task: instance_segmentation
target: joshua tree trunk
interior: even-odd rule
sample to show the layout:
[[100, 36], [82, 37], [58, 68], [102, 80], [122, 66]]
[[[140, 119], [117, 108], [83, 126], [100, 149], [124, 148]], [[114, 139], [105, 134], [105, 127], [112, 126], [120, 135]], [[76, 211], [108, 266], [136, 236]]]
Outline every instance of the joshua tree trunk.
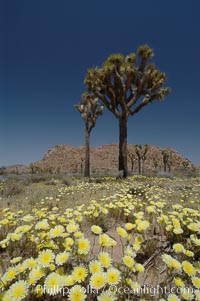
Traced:
[[141, 158], [138, 158], [138, 173], [141, 174], [141, 160], [142, 162]]
[[90, 177], [90, 133], [88, 123], [86, 120], [85, 125], [85, 171], [84, 176], [86, 177]]
[[145, 165], [146, 157], [143, 161], [142, 159], [142, 172], [144, 175], [145, 171]]
[[131, 170], [133, 173], [134, 165], [134, 161], [135, 160], [131, 159]]
[[81, 166], [80, 164], [81, 170], [81, 176], [83, 173], [83, 163], [84, 161], [82, 157], [81, 160]]
[[164, 162], [164, 172], [167, 172], [167, 164], [168, 163]]
[[123, 177], [126, 177], [128, 173], [127, 162], [127, 119], [120, 119], [119, 122], [119, 171], [122, 170], [123, 170]]

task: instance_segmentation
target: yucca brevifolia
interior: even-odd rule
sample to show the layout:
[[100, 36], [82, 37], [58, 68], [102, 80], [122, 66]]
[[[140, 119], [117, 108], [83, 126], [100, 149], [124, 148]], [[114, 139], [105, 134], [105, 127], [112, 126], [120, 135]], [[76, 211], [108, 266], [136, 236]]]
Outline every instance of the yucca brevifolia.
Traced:
[[169, 166], [168, 163], [169, 165], [170, 157], [170, 151], [166, 149], [162, 150], [163, 161], [164, 167], [164, 172], [168, 171], [167, 170], [167, 166]]
[[171, 172], [171, 166], [172, 166], [174, 162], [173, 155], [171, 151], [169, 151], [169, 157], [167, 163], [168, 171]]
[[[149, 149], [149, 145], [145, 144], [142, 148], [142, 145], [137, 144], [136, 146], [135, 144], [135, 152], [137, 156], [138, 160], [138, 173], [141, 174], [142, 168], [141, 169], [142, 164], [142, 162], [144, 167], [144, 162], [145, 162], [147, 157], [147, 153]], [[144, 173], [144, 169], [143, 167], [143, 171]]]
[[132, 53], [125, 56], [121, 54], [112, 54], [99, 69], [99, 67], [93, 68], [88, 70], [85, 80], [86, 85], [88, 90], [101, 100], [108, 110], [112, 112], [119, 121], [119, 170], [123, 170], [125, 178], [127, 175], [127, 127], [128, 117], [134, 115], [140, 111], [143, 107], [156, 100], [162, 100], [169, 93], [169, 88], [164, 88], [163, 86], [166, 80], [166, 75], [155, 67], [155, 65], [149, 63], [150, 59], [154, 56], [153, 50], [149, 46], [145, 45], [138, 48], [137, 53]]
[[75, 108], [80, 112], [83, 119], [84, 119], [85, 131], [85, 171], [84, 173], [85, 177], [90, 177], [90, 135], [91, 131], [94, 127], [95, 126], [97, 117], [102, 114], [104, 106], [99, 104], [98, 98], [91, 94], [86, 92], [82, 94], [81, 100], [80, 104], [75, 105]]
[[144, 172], [144, 165], [147, 158], [147, 154], [150, 148], [151, 147], [147, 144], [146, 143], [143, 147], [142, 162], [143, 174]]
[[133, 173], [134, 166], [134, 162], [136, 158], [135, 147], [134, 145], [129, 145], [128, 148], [128, 157], [131, 163], [131, 170]]
[[80, 159], [81, 161], [81, 176], [83, 173], [83, 168], [84, 158], [81, 157]]

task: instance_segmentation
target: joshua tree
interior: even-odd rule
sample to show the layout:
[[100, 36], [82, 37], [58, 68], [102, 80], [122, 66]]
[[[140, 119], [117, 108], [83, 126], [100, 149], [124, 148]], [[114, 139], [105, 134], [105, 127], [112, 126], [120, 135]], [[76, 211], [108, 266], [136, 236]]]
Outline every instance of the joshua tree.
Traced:
[[131, 165], [131, 172], [133, 172], [134, 166], [135, 156], [136, 158], [135, 148], [136, 147], [132, 146], [128, 148], [128, 158], [130, 159]]
[[151, 147], [147, 144], [145, 144], [143, 148], [142, 162], [143, 174], [144, 172], [144, 165], [147, 158], [147, 154], [150, 148]]
[[153, 158], [153, 165], [156, 171], [156, 169], [157, 169], [159, 165], [159, 161], [158, 158], [154, 157], [156, 158]]
[[171, 166], [172, 166], [174, 162], [172, 154], [172, 152], [169, 152], [169, 158], [167, 163], [168, 171], [171, 172]]
[[83, 119], [84, 119], [85, 131], [85, 174], [84, 172], [85, 177], [90, 177], [90, 134], [95, 125], [97, 117], [102, 114], [104, 106], [99, 104], [98, 98], [93, 95], [93, 94], [86, 93], [82, 94], [82, 96], [80, 104], [75, 105], [75, 108], [80, 112]]
[[81, 161], [81, 166], [80, 164], [81, 168], [81, 176], [83, 173], [83, 168], [84, 158], [81, 157], [80, 159]]
[[169, 169], [170, 169], [169, 167], [171, 159], [170, 160], [171, 155], [169, 150], [165, 149], [163, 150], [162, 151], [163, 160], [164, 168], [164, 172], [168, 171], [167, 170], [167, 165]]
[[142, 145], [137, 144], [135, 147], [135, 152], [137, 156], [138, 160], [138, 173], [141, 174], [141, 170], [142, 170], [141, 166], [143, 165], [143, 173], [144, 171], [144, 163], [146, 160], [147, 153], [149, 149], [149, 145], [145, 144], [142, 148]]
[[155, 65], [149, 63], [150, 59], [155, 55], [153, 51], [149, 46], [145, 45], [138, 48], [137, 53], [131, 53], [125, 56], [121, 54], [114, 54], [110, 55], [101, 67], [92, 68], [88, 70], [85, 80], [86, 85], [88, 90], [94, 94], [94, 96], [99, 98], [109, 111], [111, 111], [119, 121], [119, 170], [123, 170], [124, 176], [125, 178], [127, 175], [127, 129], [128, 117], [136, 114], [145, 106], [157, 100], [163, 100], [169, 91], [169, 88], [163, 87], [166, 80], [166, 75], [155, 67]]

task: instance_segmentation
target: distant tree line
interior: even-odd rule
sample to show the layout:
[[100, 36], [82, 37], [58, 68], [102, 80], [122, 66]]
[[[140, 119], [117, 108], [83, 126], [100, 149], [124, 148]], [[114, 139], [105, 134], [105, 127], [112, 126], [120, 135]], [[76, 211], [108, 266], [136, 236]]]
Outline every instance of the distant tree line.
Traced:
[[[128, 153], [128, 157], [130, 161], [131, 165], [131, 172], [133, 172], [135, 164], [136, 165], [137, 164], [138, 175], [139, 174], [145, 173], [145, 161], [146, 161], [149, 154], [150, 149], [151, 149], [150, 145], [146, 144], [143, 146], [139, 144], [135, 144], [137, 145], [133, 145], [129, 146]], [[161, 156], [162, 160], [163, 161], [159, 160], [159, 157], [153, 156], [151, 159], [153, 166], [155, 170], [162, 166], [165, 173], [167, 172], [171, 172], [172, 167], [176, 165], [179, 162], [177, 162], [172, 150], [168, 149], [164, 149], [162, 150], [161, 151]], [[181, 162], [183, 168], [186, 169], [191, 166], [191, 162], [187, 159], [186, 159]]]

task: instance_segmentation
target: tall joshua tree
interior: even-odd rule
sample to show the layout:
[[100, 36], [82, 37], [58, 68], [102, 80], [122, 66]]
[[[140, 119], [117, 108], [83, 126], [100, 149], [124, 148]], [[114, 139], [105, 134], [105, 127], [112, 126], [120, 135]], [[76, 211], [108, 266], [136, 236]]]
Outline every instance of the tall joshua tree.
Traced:
[[134, 115], [139, 112], [142, 108], [156, 100], [162, 100], [169, 93], [169, 88], [163, 87], [166, 80], [166, 75], [149, 62], [154, 56], [153, 50], [147, 45], [143, 45], [138, 48], [137, 53], [131, 53], [125, 56], [121, 54], [114, 54], [110, 55], [102, 66], [89, 69], [85, 78], [85, 83], [88, 90], [101, 100], [108, 110], [112, 112], [119, 121], [119, 170], [123, 170], [124, 176], [125, 178], [127, 175], [127, 129], [128, 117]]
[[138, 160], [138, 173], [141, 174], [142, 170], [141, 166], [143, 165], [143, 169], [144, 167], [144, 162], [145, 162], [147, 157], [147, 153], [149, 149], [149, 145], [145, 144], [142, 148], [142, 145], [137, 144], [136, 146], [135, 144], [135, 152], [137, 156]]
[[105, 105], [99, 105], [99, 103], [98, 98], [97, 98], [93, 95], [86, 92], [82, 94], [81, 101], [79, 104], [75, 105], [75, 108], [80, 112], [83, 119], [84, 119], [85, 131], [85, 171], [84, 173], [85, 177], [90, 177], [90, 135], [91, 131], [94, 127], [95, 126], [97, 117], [102, 114], [104, 106]]
[[164, 172], [168, 171], [167, 170], [167, 166], [169, 165], [170, 159], [170, 154], [169, 150], [165, 149], [163, 151], [162, 149], [162, 153], [164, 168]]

